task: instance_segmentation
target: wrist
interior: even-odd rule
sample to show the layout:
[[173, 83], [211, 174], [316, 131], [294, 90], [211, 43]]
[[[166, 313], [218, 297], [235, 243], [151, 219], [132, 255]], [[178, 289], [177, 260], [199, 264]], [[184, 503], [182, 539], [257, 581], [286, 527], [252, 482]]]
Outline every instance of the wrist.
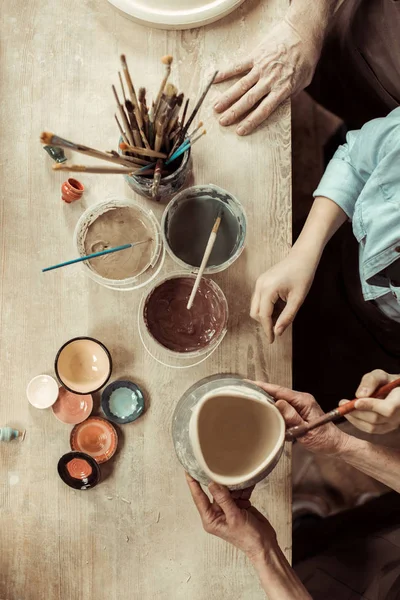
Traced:
[[263, 570], [267, 567], [268, 568], [273, 568], [282, 563], [280, 562], [286, 561], [286, 560], [275, 538], [275, 539], [272, 543], [270, 542], [261, 547], [258, 552], [247, 553], [247, 557], [253, 565], [256, 571]]
[[326, 0], [310, 3], [309, 0], [292, 0], [286, 16], [286, 19], [293, 29], [295, 29], [301, 38], [305, 41], [311, 39], [317, 47], [321, 47], [330, 24], [331, 19], [337, 7], [340, 3], [339, 0]]
[[352, 451], [354, 444], [354, 440], [358, 440], [352, 436], [347, 434], [339, 429], [337, 429], [337, 434], [335, 437], [335, 443], [326, 451], [322, 453], [328, 456], [344, 459], [347, 453]]

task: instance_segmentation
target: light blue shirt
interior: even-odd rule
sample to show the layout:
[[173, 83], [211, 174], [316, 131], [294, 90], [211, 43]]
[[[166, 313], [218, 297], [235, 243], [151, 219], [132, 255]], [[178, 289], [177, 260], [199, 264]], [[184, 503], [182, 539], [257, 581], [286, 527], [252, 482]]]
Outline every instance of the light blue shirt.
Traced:
[[377, 300], [387, 294], [391, 294], [390, 303], [393, 310], [394, 302], [400, 314], [400, 287], [395, 287], [385, 275], [383, 271], [400, 258], [400, 107], [392, 111], [387, 117], [372, 120], [357, 131], [352, 131], [347, 134], [346, 143], [339, 147], [327, 168], [314, 195], [327, 197], [340, 206], [352, 222], [353, 232], [359, 244], [359, 271], [364, 300]]

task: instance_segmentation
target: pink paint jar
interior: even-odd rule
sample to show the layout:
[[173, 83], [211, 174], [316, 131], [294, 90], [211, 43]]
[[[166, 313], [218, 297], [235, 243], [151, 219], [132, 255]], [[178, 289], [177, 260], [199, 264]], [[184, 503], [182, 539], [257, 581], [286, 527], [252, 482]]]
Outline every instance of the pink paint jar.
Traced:
[[62, 195], [62, 200], [67, 203], [71, 203], [81, 198], [84, 191], [84, 185], [77, 180], [73, 178], [69, 178], [68, 180], [63, 183], [61, 187]]

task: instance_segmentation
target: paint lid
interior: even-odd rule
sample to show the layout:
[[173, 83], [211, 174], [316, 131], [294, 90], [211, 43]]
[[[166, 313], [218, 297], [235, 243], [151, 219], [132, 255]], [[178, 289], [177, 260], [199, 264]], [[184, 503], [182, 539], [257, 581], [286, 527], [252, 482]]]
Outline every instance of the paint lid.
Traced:
[[68, 486], [74, 489], [83, 490], [94, 487], [100, 480], [100, 469], [96, 461], [90, 456], [82, 452], [68, 452], [60, 458], [57, 469], [60, 477]]
[[110, 420], [118, 424], [125, 424], [134, 421], [141, 416], [145, 408], [144, 396], [142, 390], [133, 382], [126, 380], [119, 380], [111, 383], [103, 391], [101, 399], [101, 407], [106, 417]]
[[27, 397], [30, 404], [36, 408], [43, 409], [51, 407], [57, 400], [59, 393], [59, 388], [55, 379], [48, 375], [43, 374], [35, 377], [29, 382], [26, 391]]
[[73, 451], [83, 452], [95, 459], [98, 464], [104, 463], [114, 455], [118, 444], [118, 435], [113, 425], [105, 419], [100, 417], [89, 417], [87, 420], [77, 425], [72, 429], [70, 437], [70, 446]]
[[61, 422], [74, 425], [82, 422], [89, 417], [93, 407], [93, 397], [89, 394], [83, 395], [74, 393], [60, 386], [58, 399], [52, 407], [53, 414]]

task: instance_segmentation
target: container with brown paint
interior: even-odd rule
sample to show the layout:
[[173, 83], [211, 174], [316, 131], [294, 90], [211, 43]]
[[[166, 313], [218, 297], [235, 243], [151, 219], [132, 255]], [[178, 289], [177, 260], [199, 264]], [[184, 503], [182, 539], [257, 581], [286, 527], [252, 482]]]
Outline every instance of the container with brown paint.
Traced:
[[139, 332], [143, 343], [148, 352], [161, 363], [174, 367], [194, 366], [209, 356], [221, 342], [227, 330], [228, 312], [228, 307], [226, 299], [222, 291], [216, 283], [209, 279], [203, 278], [191, 309], [185, 308], [195, 281], [195, 275], [185, 272], [173, 274], [156, 281], [148, 291], [143, 295], [138, 316]]
[[255, 385], [235, 375], [218, 375], [202, 380], [187, 390], [176, 407], [172, 421], [172, 435], [177, 456], [184, 467], [194, 478], [204, 484], [214, 481], [233, 489], [242, 489], [252, 486], [266, 477], [273, 469], [279, 460], [284, 446], [285, 434], [285, 422], [271, 397]]

